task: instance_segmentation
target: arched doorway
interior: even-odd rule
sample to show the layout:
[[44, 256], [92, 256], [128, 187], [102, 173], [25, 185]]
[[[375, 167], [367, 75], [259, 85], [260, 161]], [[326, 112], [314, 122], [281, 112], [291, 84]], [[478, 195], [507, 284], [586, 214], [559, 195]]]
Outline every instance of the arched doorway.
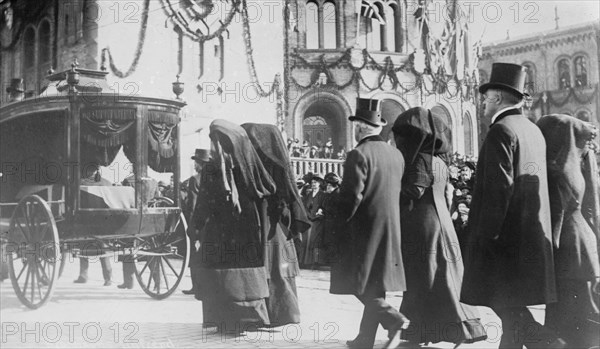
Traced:
[[324, 118], [320, 116], [310, 116], [304, 118], [303, 122], [303, 126], [304, 140], [308, 142], [311, 146], [315, 146], [319, 147], [325, 145], [328, 139], [332, 138], [331, 133], [331, 129]]
[[345, 138], [343, 132], [342, 126], [346, 117], [343, 110], [338, 103], [328, 99], [317, 99], [317, 101], [309, 105], [305, 111], [302, 120], [302, 132], [303, 140], [308, 142], [312, 146], [323, 146], [331, 139], [333, 146], [333, 150], [336, 151], [341, 147], [345, 146]]
[[395, 142], [392, 130], [393, 125], [399, 115], [405, 111], [405, 109], [402, 104], [395, 100], [389, 99], [383, 99], [381, 107], [382, 111], [382, 118], [387, 121], [387, 125], [383, 127], [381, 134], [382, 138], [390, 144], [395, 146]]

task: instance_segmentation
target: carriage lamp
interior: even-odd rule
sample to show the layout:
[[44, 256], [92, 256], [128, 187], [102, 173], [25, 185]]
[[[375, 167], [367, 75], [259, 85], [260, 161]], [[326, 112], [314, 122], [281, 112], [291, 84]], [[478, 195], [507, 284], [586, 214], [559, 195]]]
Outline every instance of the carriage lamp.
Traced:
[[183, 99], [179, 96], [184, 92], [184, 83], [179, 81], [180, 75], [176, 75], [177, 79], [177, 81], [172, 83], [172, 90], [176, 96], [177, 101]]

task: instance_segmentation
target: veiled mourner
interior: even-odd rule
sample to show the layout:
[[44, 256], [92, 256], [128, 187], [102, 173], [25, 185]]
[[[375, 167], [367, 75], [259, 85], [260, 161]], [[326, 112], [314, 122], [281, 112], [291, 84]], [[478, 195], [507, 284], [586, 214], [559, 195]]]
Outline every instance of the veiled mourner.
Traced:
[[573, 348], [590, 348], [598, 345], [600, 338], [600, 291], [599, 287], [600, 273], [600, 264], [598, 256], [598, 246], [600, 210], [598, 171], [594, 150], [590, 149], [589, 144], [597, 135], [597, 130], [593, 125], [567, 115], [549, 115], [541, 118], [537, 124], [540, 128], [547, 142], [547, 151], [549, 191], [552, 214], [552, 228], [554, 243], [558, 302], [550, 304], [546, 307], [546, 318], [545, 325], [554, 330]]
[[218, 326], [221, 331], [241, 332], [247, 329], [270, 324], [267, 306], [269, 294], [268, 273], [265, 263], [261, 225], [261, 210], [267, 198], [275, 193], [276, 189], [274, 181], [264, 167], [243, 128], [225, 120], [214, 120], [210, 126], [210, 137], [212, 141], [212, 150], [211, 161], [205, 165], [205, 179], [201, 184], [194, 215], [197, 227], [202, 227], [199, 239], [201, 246], [196, 270], [199, 281], [195, 296], [203, 301], [203, 326]]
[[393, 128], [396, 145], [403, 154], [407, 162], [402, 182], [401, 209], [402, 253], [408, 290], [403, 293], [403, 299], [400, 311], [411, 320], [409, 328], [403, 332], [403, 338], [415, 343], [439, 342], [470, 343], [487, 339], [485, 330], [479, 319], [479, 314], [475, 307], [461, 304], [459, 300], [464, 268], [458, 239], [456, 235], [445, 196], [448, 180], [448, 168], [443, 158], [451, 151], [451, 137], [448, 126], [440, 115], [419, 106], [406, 111], [397, 118]]
[[266, 170], [273, 180], [276, 186], [275, 193], [262, 202], [260, 213], [262, 239], [264, 248], [264, 258], [268, 281], [269, 293], [267, 300], [267, 306], [269, 319], [272, 326], [278, 326], [300, 322], [300, 312], [295, 279], [299, 274], [299, 263], [293, 238], [310, 228], [310, 223], [299, 196], [291, 169], [289, 157], [281, 134], [275, 125], [246, 123], [242, 125], [246, 132]]

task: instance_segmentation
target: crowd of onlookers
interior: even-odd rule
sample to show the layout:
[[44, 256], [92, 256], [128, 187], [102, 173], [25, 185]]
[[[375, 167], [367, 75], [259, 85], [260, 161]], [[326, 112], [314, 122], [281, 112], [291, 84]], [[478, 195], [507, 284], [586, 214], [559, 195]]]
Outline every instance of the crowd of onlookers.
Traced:
[[[332, 172], [324, 176], [310, 172], [297, 179], [298, 189], [309, 218], [312, 222], [312, 226], [301, 242], [297, 240], [297, 248], [301, 266], [311, 268], [330, 265], [334, 235], [333, 208], [330, 204], [338, 193], [342, 178], [337, 174]], [[462, 251], [466, 243], [468, 218], [471, 205], [473, 185], [475, 176], [476, 162], [472, 159], [455, 153], [450, 160], [448, 168], [448, 188], [447, 192], [451, 215], [459, 240]]]
[[330, 159], [335, 159], [344, 160], [346, 157], [346, 151], [344, 147], [339, 147], [335, 152], [331, 138], [324, 144], [318, 141], [316, 145], [311, 144], [306, 140], [301, 144], [298, 138], [293, 140], [288, 138], [287, 145], [288, 153], [290, 157], [303, 158]]

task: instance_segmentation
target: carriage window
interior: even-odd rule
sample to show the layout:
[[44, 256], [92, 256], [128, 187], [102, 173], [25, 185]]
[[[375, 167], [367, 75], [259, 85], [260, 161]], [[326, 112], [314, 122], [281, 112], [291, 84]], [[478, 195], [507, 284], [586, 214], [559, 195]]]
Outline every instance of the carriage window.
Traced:
[[84, 209], [128, 209], [136, 207], [136, 198], [134, 186], [121, 185], [126, 176], [132, 172], [131, 158], [123, 149], [131, 145], [135, 146], [135, 109], [83, 109], [81, 113], [80, 154], [79, 166], [80, 170], [80, 207]]

